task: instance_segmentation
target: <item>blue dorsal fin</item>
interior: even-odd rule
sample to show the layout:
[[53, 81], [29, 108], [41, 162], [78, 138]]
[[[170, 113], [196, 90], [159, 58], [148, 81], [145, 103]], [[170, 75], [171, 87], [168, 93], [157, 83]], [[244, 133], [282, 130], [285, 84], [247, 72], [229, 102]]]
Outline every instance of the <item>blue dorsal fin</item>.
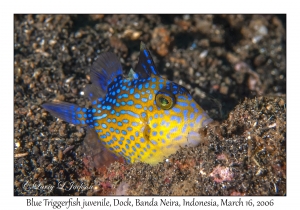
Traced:
[[135, 69], [135, 72], [138, 74], [139, 78], [145, 78], [143, 79], [150, 77], [152, 73], [153, 74], [159, 76], [152, 58], [150, 53], [143, 42], [141, 42], [140, 47], [140, 51], [139, 60], [137, 65]]
[[110, 52], [106, 52], [101, 54], [93, 64], [91, 68], [91, 71], [90, 76], [92, 84], [91, 85], [87, 85], [85, 89], [85, 94], [92, 100], [100, 99], [104, 97], [106, 94], [108, 85], [113, 81], [116, 76], [121, 75], [123, 73], [121, 64], [118, 58], [114, 53]]

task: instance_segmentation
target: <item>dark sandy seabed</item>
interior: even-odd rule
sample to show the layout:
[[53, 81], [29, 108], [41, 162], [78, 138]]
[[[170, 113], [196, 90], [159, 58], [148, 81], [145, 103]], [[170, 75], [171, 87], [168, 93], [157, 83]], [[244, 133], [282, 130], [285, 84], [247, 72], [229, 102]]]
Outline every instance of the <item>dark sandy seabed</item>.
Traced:
[[[181, 195], [286, 195], [286, 15], [14, 15], [14, 22], [14, 191], [14, 195]], [[215, 122], [200, 131], [204, 137], [202, 144], [194, 148], [182, 148], [164, 162], [154, 166], [141, 163], [127, 164], [116, 162], [106, 168], [97, 166], [97, 153], [90, 151], [85, 129], [73, 125], [57, 119], [41, 108], [41, 104], [56, 99], [73, 103], [83, 106], [89, 106], [90, 102], [80, 94], [89, 82], [90, 67], [96, 57], [103, 51], [114, 51], [121, 60], [125, 73], [137, 64], [140, 40], [146, 43], [152, 54], [157, 67], [161, 75], [186, 87], [201, 106], [208, 112]], [[23, 188], [26, 182], [28, 187], [35, 183], [44, 186], [57, 186], [59, 182], [68, 184], [62, 189]], [[92, 186], [87, 188], [67, 190], [72, 182], [77, 186]]]

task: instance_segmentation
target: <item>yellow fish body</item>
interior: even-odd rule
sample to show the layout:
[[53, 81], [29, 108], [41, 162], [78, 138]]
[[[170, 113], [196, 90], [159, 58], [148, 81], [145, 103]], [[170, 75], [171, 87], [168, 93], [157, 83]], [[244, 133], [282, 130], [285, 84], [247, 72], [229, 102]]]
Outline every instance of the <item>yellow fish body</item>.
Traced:
[[175, 152], [181, 147], [186, 145], [191, 146], [195, 146], [199, 144], [201, 140], [200, 136], [197, 131], [213, 120], [206, 113], [193, 99], [187, 90], [183, 87], [159, 76], [152, 59], [150, 53], [142, 42], [139, 61], [134, 71], [130, 70], [129, 77], [125, 78], [122, 74], [123, 73], [121, 64], [117, 57], [112, 53], [102, 53], [92, 66], [91, 71], [91, 76], [92, 84], [87, 86], [85, 92], [92, 101], [92, 107], [89, 109], [80, 107], [74, 104], [63, 102], [47, 103], [42, 106], [55, 116], [60, 118], [70, 123], [86, 126], [95, 129], [99, 138], [99, 142], [116, 155], [124, 157], [127, 161], [131, 163], [139, 161], [151, 164], [156, 164]]

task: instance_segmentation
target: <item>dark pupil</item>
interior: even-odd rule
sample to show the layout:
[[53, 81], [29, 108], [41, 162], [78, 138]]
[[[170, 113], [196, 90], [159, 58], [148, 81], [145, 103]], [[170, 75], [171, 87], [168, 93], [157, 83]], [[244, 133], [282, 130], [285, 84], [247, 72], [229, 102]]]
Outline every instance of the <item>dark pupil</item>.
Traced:
[[164, 106], [168, 105], [169, 103], [167, 99], [162, 97], [159, 99], [161, 104]]

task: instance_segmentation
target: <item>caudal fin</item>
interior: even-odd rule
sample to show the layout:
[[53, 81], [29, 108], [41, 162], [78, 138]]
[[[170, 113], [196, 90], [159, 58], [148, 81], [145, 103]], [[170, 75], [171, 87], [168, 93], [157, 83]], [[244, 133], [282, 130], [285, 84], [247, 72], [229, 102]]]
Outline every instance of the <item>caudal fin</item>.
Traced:
[[88, 115], [84, 114], [88, 111], [86, 108], [82, 108], [74, 104], [69, 103], [65, 102], [53, 102], [49, 103], [46, 103], [41, 106], [56, 117], [57, 117], [69, 123], [71, 123], [77, 125], [81, 124], [82, 125], [86, 125], [87, 118], [85, 117]]

